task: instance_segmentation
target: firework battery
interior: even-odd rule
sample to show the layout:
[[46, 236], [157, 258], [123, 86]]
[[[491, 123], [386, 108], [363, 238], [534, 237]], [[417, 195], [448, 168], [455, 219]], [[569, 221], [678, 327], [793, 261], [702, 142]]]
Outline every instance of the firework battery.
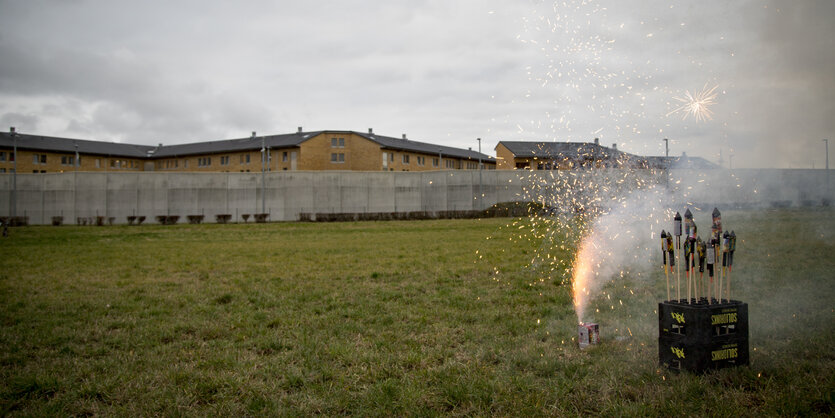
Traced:
[[578, 326], [578, 335], [579, 347], [582, 349], [586, 348], [590, 345], [595, 345], [599, 343], [599, 328], [598, 324], [594, 323], [580, 323]]

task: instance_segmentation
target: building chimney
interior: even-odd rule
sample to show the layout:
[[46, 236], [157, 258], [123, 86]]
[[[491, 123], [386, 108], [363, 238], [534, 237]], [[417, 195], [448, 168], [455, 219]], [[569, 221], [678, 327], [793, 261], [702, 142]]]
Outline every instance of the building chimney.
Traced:
[[407, 136], [404, 132], [404, 134], [402, 134], [402, 138], [403, 140], [407, 140]]
[[373, 134], [373, 128], [369, 128], [368, 131], [369, 134]]
[[252, 138], [255, 138], [256, 136], [256, 131], [252, 131]]
[[613, 143], [612, 145], [612, 149], [617, 150], [617, 143]]
[[16, 128], [14, 127], [10, 127], [10, 133], [14, 134], [16, 132]]
[[599, 138], [594, 138], [594, 143], [595, 145], [599, 145]]
[[303, 132], [303, 128], [304, 127], [300, 126], [298, 128], [298, 133], [302, 133]]

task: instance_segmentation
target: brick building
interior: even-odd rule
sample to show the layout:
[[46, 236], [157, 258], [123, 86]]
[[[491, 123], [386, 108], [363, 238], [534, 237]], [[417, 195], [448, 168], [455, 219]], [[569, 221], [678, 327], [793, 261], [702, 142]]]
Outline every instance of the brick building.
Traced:
[[21, 173], [39, 173], [73, 171], [148, 171], [237, 172], [261, 171], [263, 157], [265, 169], [271, 171], [292, 170], [413, 171], [478, 169], [480, 161], [485, 169], [496, 169], [496, 158], [473, 151], [411, 140], [378, 135], [370, 129], [367, 133], [333, 130], [305, 132], [300, 127], [296, 133], [250, 137], [235, 139], [184, 144], [150, 146], [41, 136], [7, 132], [0, 132], [0, 173], [12, 172], [15, 161], [13, 146], [17, 143], [17, 170]]

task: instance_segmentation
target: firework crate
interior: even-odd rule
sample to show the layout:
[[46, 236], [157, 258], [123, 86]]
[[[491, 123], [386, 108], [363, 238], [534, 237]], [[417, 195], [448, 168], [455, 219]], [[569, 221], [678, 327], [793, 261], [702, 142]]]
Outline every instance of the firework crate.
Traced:
[[692, 343], [673, 337], [665, 336], [659, 337], [659, 360], [661, 365], [672, 370], [687, 370], [693, 372], [703, 372], [708, 370], [747, 365], [749, 361], [749, 342], [747, 336], [728, 334], [730, 335], [715, 337], [709, 342], [698, 342]]
[[748, 336], [748, 304], [738, 301], [708, 304], [703, 299], [702, 302], [690, 304], [678, 302], [660, 302], [658, 307], [659, 323], [659, 337], [665, 336], [682, 340], [689, 343], [696, 342], [710, 342], [710, 338], [732, 334]]
[[738, 301], [731, 301], [709, 304], [703, 299], [700, 303], [663, 302], [659, 304], [659, 359], [661, 364], [671, 369], [681, 369], [699, 372], [711, 369], [737, 366], [748, 363], [748, 304]]

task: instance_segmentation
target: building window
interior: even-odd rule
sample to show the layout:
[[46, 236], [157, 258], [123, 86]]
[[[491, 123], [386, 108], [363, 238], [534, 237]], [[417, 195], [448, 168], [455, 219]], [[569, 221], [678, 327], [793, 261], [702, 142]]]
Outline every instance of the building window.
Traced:
[[334, 163], [344, 163], [345, 161], [345, 154], [343, 153], [332, 153], [331, 156], [331, 162]]
[[188, 160], [186, 160], [188, 159], [184, 160], [184, 168], [188, 168]]
[[438, 167], [439, 165], [439, 163], [438, 158], [434, 158], [432, 159], [433, 163], [433, 167]]
[[6, 153], [4, 152], [0, 152], [0, 162], [5, 162], [6, 160]]
[[100, 168], [101, 162], [100, 163], [100, 159], [97, 158], [96, 160], [95, 158], [95, 168]]
[[204, 167], [211, 166], [211, 157], [200, 157], [202, 158], [198, 158], [198, 166], [200, 167]]
[[288, 152], [283, 152], [282, 155], [282, 162], [287, 162], [288, 156]]
[[229, 161], [230, 157], [228, 156], [221, 156], [220, 159], [220, 164], [224, 166], [227, 165], [229, 165]]
[[423, 156], [418, 156], [416, 157], [417, 161], [417, 164], [420, 166], [424, 166], [425, 164], [425, 157]]
[[61, 156], [61, 164], [64, 165], [74, 165], [74, 157], [70, 156]]
[[6, 171], [6, 169], [4, 168], [0, 168], [0, 173], [5, 173]]
[[[9, 155], [9, 162], [14, 162], [16, 157], [16, 154], [14, 152], [10, 152]], [[14, 172], [13, 168], [10, 172]]]
[[402, 163], [405, 164], [409, 164], [410, 156], [406, 154], [403, 154], [402, 157]]
[[331, 147], [334, 148], [344, 148], [345, 144], [345, 139], [343, 138], [332, 138], [331, 141]]
[[445, 164], [446, 168], [453, 169], [455, 168], [455, 161], [450, 159], [446, 159], [448, 160], [445, 160]]

